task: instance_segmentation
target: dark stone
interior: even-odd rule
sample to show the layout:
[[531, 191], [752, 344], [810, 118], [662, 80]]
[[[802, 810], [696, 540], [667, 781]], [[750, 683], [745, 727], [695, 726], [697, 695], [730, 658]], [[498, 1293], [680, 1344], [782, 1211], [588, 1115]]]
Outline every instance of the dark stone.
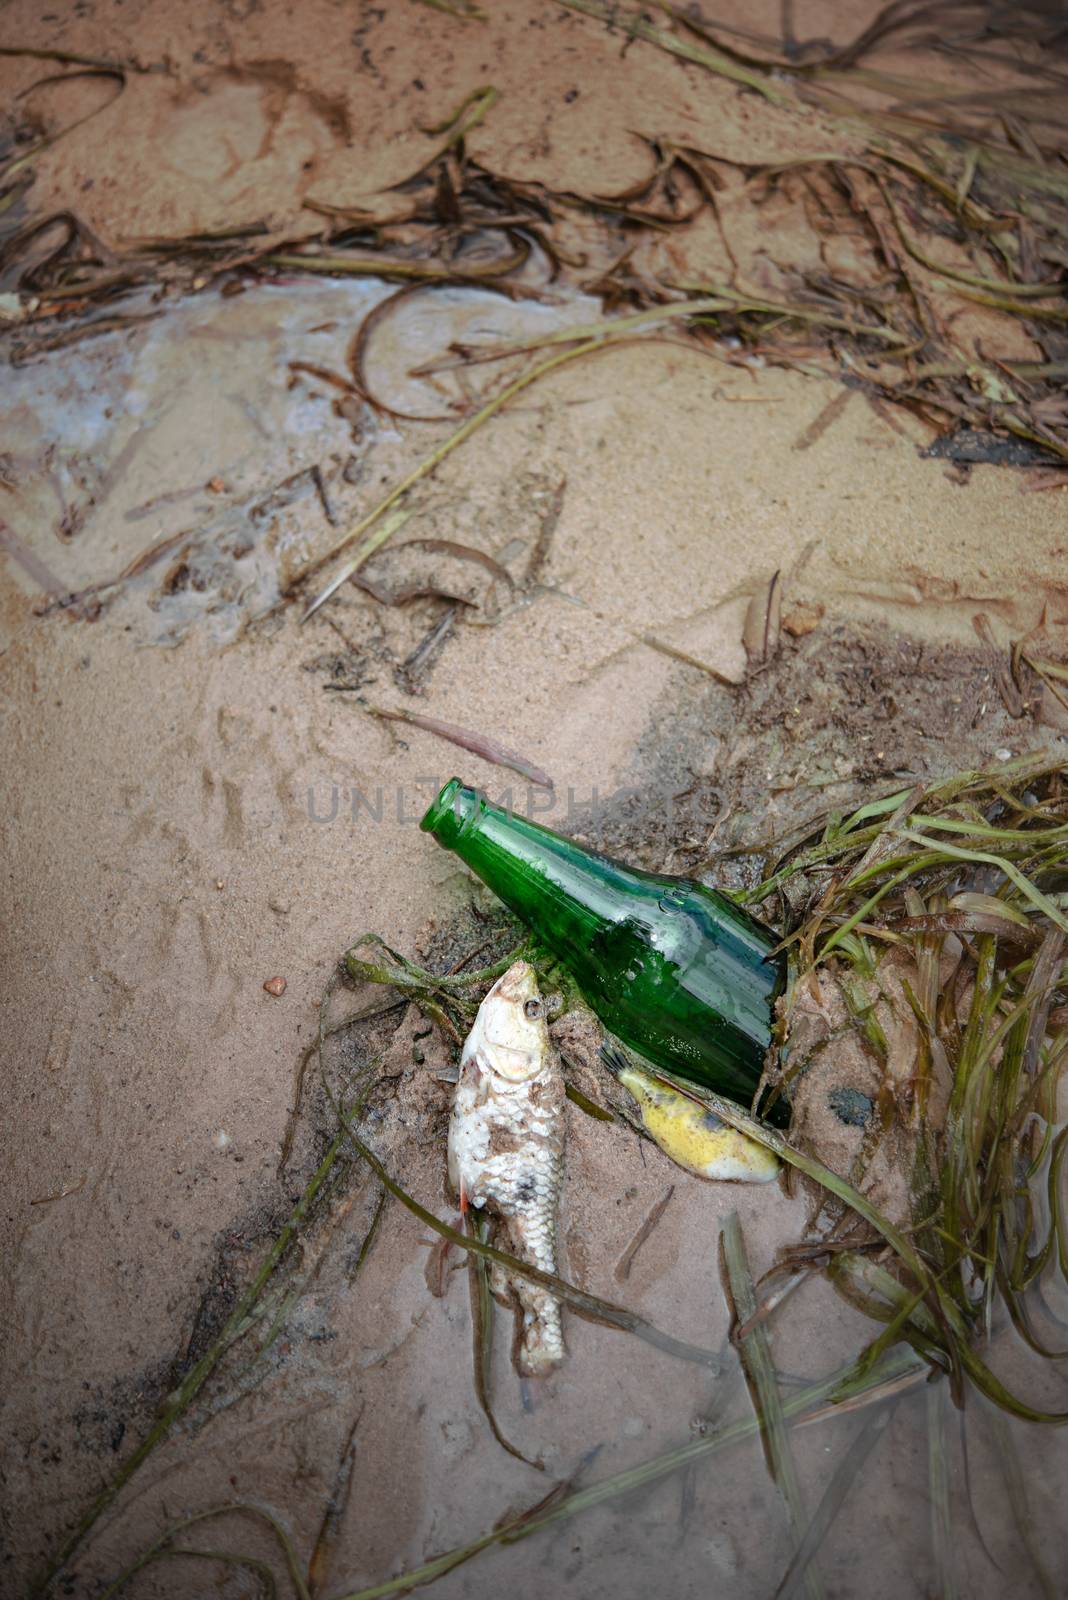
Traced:
[[1003, 437], [977, 429], [962, 428], [940, 436], [920, 453], [925, 458], [944, 459], [963, 464], [986, 464], [1028, 467], [1056, 463], [1057, 459], [1055, 453], [1025, 439]]
[[873, 1102], [869, 1096], [854, 1088], [848, 1087], [839, 1087], [829, 1091], [828, 1104], [840, 1121], [848, 1126], [863, 1127], [867, 1125], [872, 1115], [874, 1108]]

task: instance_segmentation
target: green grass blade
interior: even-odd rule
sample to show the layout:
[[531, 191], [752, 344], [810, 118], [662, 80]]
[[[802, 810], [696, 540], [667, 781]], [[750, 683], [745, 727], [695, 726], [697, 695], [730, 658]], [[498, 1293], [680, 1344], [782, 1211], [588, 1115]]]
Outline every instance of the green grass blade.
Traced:
[[[490, 1547], [515, 1542], [615, 1498], [646, 1488], [691, 1465], [759, 1435], [759, 1422], [754, 1415], [724, 1427], [721, 1431], [689, 1442], [585, 1488], [574, 1491], [537, 1516], [523, 1514], [466, 1545], [375, 1585], [338, 1596], [336, 1600], [379, 1600], [429, 1583]], [[863, 1379], [856, 1378], [853, 1363], [783, 1399], [783, 1415], [793, 1425], [825, 1419], [835, 1412], [824, 1404], [833, 1391], [860, 1405], [873, 1403], [902, 1386], [911, 1386], [921, 1380], [925, 1368], [911, 1352], [896, 1352], [876, 1372]]]
[[772, 1600], [794, 1600], [809, 1563], [823, 1543], [852, 1488], [859, 1480], [868, 1457], [881, 1438], [893, 1415], [893, 1402], [871, 1413], [861, 1426], [847, 1451], [843, 1455], [799, 1544], [796, 1552]]
[[946, 1385], [932, 1382], [927, 1388], [926, 1405], [928, 1445], [929, 1502], [932, 1546], [939, 1600], [956, 1600], [959, 1593], [956, 1582], [945, 1430]]
[[[790, 1442], [777, 1375], [764, 1322], [756, 1320], [757, 1300], [740, 1223], [736, 1212], [731, 1212], [724, 1223], [721, 1235], [721, 1248], [735, 1325], [750, 1324], [738, 1346], [772, 1477], [783, 1497], [796, 1548], [800, 1548], [808, 1521]], [[808, 1558], [803, 1567], [803, 1585], [810, 1600], [822, 1600], [824, 1589]]]
[[1002, 1413], [993, 1410], [988, 1416], [995, 1438], [994, 1455], [1005, 1486], [1007, 1498], [1020, 1541], [1029, 1558], [1045, 1600], [1055, 1600], [1060, 1591], [1047, 1570], [1036, 1546], [1033, 1518], [1028, 1498], [1026, 1481], [1020, 1461], [1012, 1426]]
[[227, 1553], [175, 1550], [168, 1548], [176, 1537], [190, 1528], [212, 1520], [238, 1515], [247, 1516], [266, 1524], [282, 1551], [293, 1588], [299, 1600], [311, 1600], [292, 1541], [277, 1518], [262, 1508], [248, 1502], [236, 1502], [196, 1513], [170, 1526], [132, 1563], [100, 1595], [99, 1600], [111, 1600], [136, 1573], [152, 1562], [173, 1555], [203, 1555], [247, 1566], [260, 1567], [263, 1563]]
[[[977, 850], [967, 850], [941, 842], [938, 846], [938, 852], [954, 859], [993, 866], [1002, 871], [1015, 885], [1024, 897], [1063, 931], [1068, 933], [1068, 920], [1047, 896], [1043, 895], [1031, 881], [1005, 856]], [[930, 840], [922, 835], [911, 830], [901, 830], [898, 836], [926, 848], [930, 848]]]
[[252, 1325], [251, 1315], [269, 1281], [297, 1235], [344, 1147], [344, 1132], [339, 1130], [251, 1283], [208, 1350], [183, 1378], [177, 1388], [167, 1397], [152, 1428], [105, 1488], [101, 1491], [61, 1545], [32, 1595], [43, 1595], [60, 1575], [101, 1517], [156, 1448], [163, 1442], [203, 1387], [230, 1346]]

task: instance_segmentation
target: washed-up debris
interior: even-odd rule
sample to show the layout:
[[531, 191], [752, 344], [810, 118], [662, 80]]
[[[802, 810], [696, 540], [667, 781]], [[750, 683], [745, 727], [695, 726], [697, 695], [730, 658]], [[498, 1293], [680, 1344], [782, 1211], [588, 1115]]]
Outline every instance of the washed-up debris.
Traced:
[[985, 431], [964, 427], [936, 438], [920, 453], [929, 459], [942, 459], [965, 465], [983, 464], [1001, 466], [1031, 467], [1045, 465], [1049, 459], [1048, 449], [1025, 439], [1008, 438]]
[[672, 1183], [667, 1189], [642, 1223], [637, 1232], [618, 1261], [614, 1270], [614, 1276], [618, 1282], [624, 1282], [629, 1276], [636, 1256], [655, 1230], [663, 1216], [675, 1192], [675, 1187]]
[[[576, 1491], [566, 1486], [485, 1535], [358, 1594], [367, 1600], [424, 1583], [479, 1554], [665, 1477], [744, 1438], [761, 1435], [792, 1520], [796, 1549], [784, 1581], [791, 1591], [811, 1570], [811, 1559], [849, 1487], [842, 1462], [809, 1523], [792, 1478], [790, 1434], [799, 1423], [892, 1400], [936, 1371], [959, 1402], [972, 1385], [1000, 1410], [1036, 1423], [1062, 1423], [1065, 1415], [1030, 1403], [996, 1375], [984, 1345], [1000, 1338], [995, 1307], [1003, 1304], [1025, 1347], [1041, 1360], [1055, 1357], [1041, 1333], [1041, 1279], [1064, 1276], [1062, 1169], [1068, 1134], [1056, 1130], [1057, 1095], [1068, 1057], [1068, 931], [1061, 888], [1068, 845], [1064, 765], [1041, 754], [869, 800], [849, 816], [832, 815], [805, 840], [765, 847], [766, 874], [747, 899], [766, 906], [795, 878], [811, 883], [799, 921], [786, 913], [796, 975], [782, 1010], [793, 1034], [812, 975], [844, 997], [855, 1029], [877, 1061], [885, 1049], [887, 986], [905, 1002], [918, 1046], [905, 1083], [870, 1101], [872, 1116], [859, 1119], [860, 1097], [839, 1101], [850, 1114], [842, 1129], [860, 1142], [849, 1176], [720, 1095], [649, 1065], [648, 1078], [714, 1114], [819, 1188], [829, 1225], [774, 1267], [760, 1298], [736, 1218], [727, 1222], [722, 1243], [726, 1281], [755, 1412]], [[682, 1344], [641, 1319], [434, 1217], [393, 1178], [358, 1129], [357, 1116], [373, 1084], [374, 1064], [360, 1070], [354, 1115], [322, 1080], [340, 1123], [336, 1140], [254, 1284], [144, 1441], [75, 1529], [52, 1568], [57, 1573], [156, 1445], [167, 1436], [241, 1328], [346, 1142], [387, 1191], [441, 1239], [576, 1308], [682, 1359], [710, 1364], [710, 1354]], [[854, 1361], [799, 1389], [781, 1384], [762, 1325], [791, 1287], [813, 1271], [826, 1273], [844, 1296], [878, 1323], [879, 1332]], [[424, 1008], [446, 1002], [471, 1025], [475, 993], [515, 965], [515, 953], [482, 972], [435, 976], [388, 949], [389, 963], [357, 956], [369, 936], [346, 959], [351, 976], [382, 983]], [[918, 1132], [913, 1219], [902, 1226], [873, 1202], [868, 1172], [887, 1131], [886, 1111]], [[814, 1058], [803, 1049], [784, 1055], [772, 1080], [787, 1087]], [[123, 1577], [153, 1558], [194, 1518], [169, 1528]], [[879, 1431], [868, 1427], [847, 1461], [861, 1461]], [[913, 966], [907, 990], [886, 965], [890, 959]], [[931, 1424], [932, 1473], [942, 1451], [939, 1426]], [[1026, 1516], [1026, 1492], [1017, 1469], [1012, 1491]], [[329, 1037], [324, 1002], [318, 1048]], [[271, 1524], [283, 1550], [292, 1550], [285, 1533]], [[959, 887], [968, 873], [986, 889]], [[937, 1114], [941, 1095], [951, 1115]]]
[[[800, 117], [810, 145], [814, 114], [825, 137], [820, 152], [762, 168], [743, 167], [721, 154], [650, 136], [648, 176], [618, 194], [580, 193], [514, 179], [471, 157], [464, 140], [492, 111], [498, 95], [489, 85], [474, 92], [429, 138], [428, 157], [368, 210], [309, 196], [306, 227], [283, 237], [262, 221], [192, 235], [105, 244], [70, 210], [0, 226], [0, 268], [17, 314], [1, 336], [16, 361], [129, 317], [122, 299], [150, 287], [200, 288], [219, 281], [238, 287], [252, 275], [290, 283], [295, 272], [401, 278], [406, 294], [475, 283], [512, 296], [546, 295], [553, 281], [602, 297], [606, 321], [507, 348], [466, 347], [447, 355], [454, 366], [530, 357], [536, 364], [476, 400], [454, 390], [436, 420], [464, 414], [456, 431], [339, 539], [283, 579], [288, 596], [387, 519], [407, 491], [524, 389], [565, 362], [631, 337], [662, 337], [669, 322], [692, 346], [740, 363], [770, 362], [832, 377], [891, 417], [888, 402], [907, 408], [938, 435], [929, 450], [950, 461], [1036, 462], [1068, 459], [1068, 416], [1064, 404], [1068, 192], [1057, 165], [1064, 99], [1051, 91], [1042, 13], [1026, 10], [1011, 28], [969, 0], [931, 6], [915, 27], [914, 8], [890, 8], [846, 46], [739, 35], [668, 6], [656, 24], [635, 12], [585, 0], [573, 8], [680, 62], [757, 92], [778, 124]], [[1007, 82], [990, 105], [931, 81], [873, 70], [868, 58], [884, 42], [938, 48], [942, 27], [958, 58]], [[351, 401], [402, 416], [367, 380], [368, 340], [395, 297], [376, 306], [348, 349], [348, 374], [327, 373]], [[730, 279], [685, 272], [687, 232], [710, 217], [723, 238]], [[46, 81], [97, 73], [121, 94], [130, 72], [156, 69], [36, 51], [61, 69]], [[8, 169], [23, 211], [31, 199], [34, 156], [69, 131], [60, 126], [20, 153]], [[724, 233], [720, 197], [762, 216], [746, 256], [738, 229]], [[847, 404], [843, 393], [830, 400], [797, 443], [812, 448]], [[359, 555], [313, 603], [313, 610], [367, 557]], [[580, 222], [585, 257], [567, 246]], [[1012, 40], [1011, 69], [1001, 39]]]
[[[500, 1219], [514, 1255], [549, 1273], [556, 1272], [556, 1213], [561, 1182], [564, 1135], [564, 1082], [557, 1054], [551, 1043], [536, 976], [528, 963], [519, 960], [499, 978], [482, 1003], [463, 1050], [448, 1139], [449, 1179], [459, 1196], [461, 1210], [486, 1207]], [[491, 1275], [491, 1288], [507, 1304], [514, 1294], [521, 1308], [517, 1342], [519, 1372], [532, 1376], [548, 1372], [564, 1358], [559, 1302], [541, 1287], [504, 1274]]]
[[748, 1106], [758, 1088], [771, 1035], [771, 1009], [785, 976], [775, 936], [730, 900], [689, 879], [639, 872], [591, 851], [520, 815], [512, 815], [452, 778], [429, 808], [420, 825], [479, 875], [565, 967], [604, 1027], [643, 1058], [734, 1095]]
[[602, 1054], [607, 1064], [637, 1103], [644, 1128], [661, 1150], [677, 1165], [699, 1177], [723, 1181], [762, 1183], [775, 1179], [782, 1168], [775, 1154], [736, 1131], [704, 1107], [643, 1071], [641, 1065], [619, 1049], [606, 1043]]
[[533, 783], [550, 790], [554, 787], [552, 778], [520, 754], [506, 747], [491, 737], [406, 708], [386, 708], [367, 706], [368, 713], [381, 719], [401, 721], [428, 731], [494, 764], [510, 768]]

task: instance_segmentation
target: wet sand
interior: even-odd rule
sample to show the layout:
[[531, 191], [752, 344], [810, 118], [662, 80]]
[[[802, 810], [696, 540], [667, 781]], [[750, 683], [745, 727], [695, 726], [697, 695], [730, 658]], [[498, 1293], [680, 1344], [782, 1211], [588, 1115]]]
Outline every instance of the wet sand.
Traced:
[[[547, 822], [588, 830], [595, 797], [622, 844], [649, 866], [658, 834], [628, 821], [617, 791], [724, 793], [742, 773], [751, 836], [775, 833], [808, 809], [1043, 744], [1065, 744], [1058, 722], [1008, 716], [971, 619], [985, 611], [1002, 646], [1046, 619], [1067, 638], [1064, 491], [1022, 494], [1027, 474], [979, 466], [964, 485], [917, 451], [930, 435], [908, 415], [891, 426], [855, 394], [825, 433], [806, 443], [837, 386], [654, 344], [619, 349], [553, 373], [418, 487], [404, 535], [463, 541], [506, 563], [517, 587], [434, 567], [499, 621], [462, 612], [416, 697], [394, 674], [442, 612], [439, 600], [389, 610], [351, 586], [302, 627], [294, 608], [244, 627], [284, 570], [336, 536], [313, 489], [264, 513], [264, 543], [193, 582], [165, 561], [123, 587], [97, 621], [34, 611], [42, 586], [13, 559], [0, 572], [0, 657], [4, 674], [8, 1144], [4, 1245], [5, 1592], [19, 1593], [148, 1427], [184, 1356], [246, 1279], [321, 1155], [325, 1111], [310, 1090], [293, 1162], [276, 1174], [298, 1064], [338, 955], [367, 928], [410, 953], [464, 940], [471, 881], [414, 826], [437, 784], [456, 771], [498, 797], [521, 781], [416, 729], [373, 719], [364, 705], [404, 705], [492, 735], [553, 775]], [[548, 7], [508, 4], [481, 28], [407, 4], [381, 13], [317, 3], [289, 16], [277, 8], [139, 6], [51, 22], [17, 3], [4, 12], [10, 39], [169, 64], [169, 73], [136, 74], [112, 109], [39, 159], [33, 208], [73, 205], [106, 238], [207, 228], [264, 217], [291, 231], [308, 192], [354, 204], [424, 159], [427, 127], [488, 79], [502, 98], [470, 144], [511, 169], [566, 187], [621, 191], [645, 169], [632, 129], [702, 139], [754, 161], [797, 147], [797, 128], [650, 50], [621, 51], [596, 25]], [[338, 1227], [251, 1388], [241, 1352], [134, 1482], [74, 1564], [73, 1594], [91, 1595], [175, 1520], [234, 1499], [272, 1509], [307, 1560], [354, 1421], [354, 1486], [323, 1594], [340, 1597], [475, 1536], [577, 1471], [589, 1482], [698, 1434], [708, 1409], [748, 1407], [729, 1349], [720, 1379], [569, 1315], [569, 1362], [527, 1412], [499, 1317], [494, 1399], [502, 1430], [546, 1472], [507, 1457], [490, 1437], [473, 1389], [467, 1275], [454, 1271], [443, 1299], [427, 1292], [427, 1231], [391, 1203], [357, 1282], [348, 1282], [376, 1200], [370, 1180], [353, 1172]], [[215, 292], [169, 305], [145, 333], [108, 335], [10, 374], [18, 488], [0, 514], [66, 589], [113, 575], [150, 544], [196, 524], [232, 528], [280, 482], [318, 463], [341, 528], [445, 437], [448, 427], [341, 418], [311, 382], [289, 389], [288, 361], [336, 362], [370, 289], [297, 281], [226, 301]], [[721, 1220], [737, 1207], [757, 1273], [803, 1228], [805, 1197], [698, 1184], [627, 1134], [571, 1107], [562, 1255], [573, 1282], [634, 1307], [680, 1338], [719, 1350], [728, 1331], [715, 1248]], [[439, 1595], [707, 1593], [710, 1578], [740, 1600], [771, 1594], [791, 1554], [788, 1524], [757, 1447], [751, 1446], [462, 1568], [436, 1585]], [[932, 1591], [924, 1393], [901, 1402], [819, 1559], [828, 1595], [921, 1595]], [[439, 1216], [454, 1217], [444, 1190], [444, 1087], [425, 1080], [448, 1052], [408, 1014], [389, 1048], [400, 1089], [379, 1130], [398, 1177]], [[428, 389], [404, 384], [413, 348], [430, 356], [473, 327], [515, 338], [529, 309], [458, 292], [384, 332], [375, 367], [394, 404], [423, 405]], [[820, 615], [814, 633], [786, 639], [767, 693], [755, 700], [640, 642], [650, 633], [741, 683], [746, 605], [777, 569], [785, 575], [784, 614]], [[819, 1377], [872, 1332], [822, 1285], [809, 1284], [773, 1326], [781, 1371]], [[1021, 1596], [1042, 1593], [1005, 1511], [993, 1422], [971, 1408], [970, 1480], [992, 1548]], [[1060, 1438], [1013, 1427], [1033, 1495], [1034, 1538], [1051, 1573], [1068, 1559], [1056, 1499]], [[251, 1576], [186, 1560], [147, 1568], [129, 1590], [144, 1597], [256, 1593]], [[976, 1547], [959, 1451], [950, 1480], [962, 1593], [1001, 1594], [1005, 1579]], [[799, 1468], [811, 1511], [860, 1422], [851, 1416], [797, 1434]], [[261, 1527], [234, 1519], [197, 1542], [279, 1561]], [[612, 1268], [670, 1182], [674, 1198], [623, 1287]], [[521, 580], [561, 484], [561, 512], [536, 586]], [[41, 74], [40, 63], [0, 61], [10, 95]], [[54, 531], [71, 504], [86, 512], [73, 538]], [[833, 31], [851, 32], [863, 8], [838, 8]]]

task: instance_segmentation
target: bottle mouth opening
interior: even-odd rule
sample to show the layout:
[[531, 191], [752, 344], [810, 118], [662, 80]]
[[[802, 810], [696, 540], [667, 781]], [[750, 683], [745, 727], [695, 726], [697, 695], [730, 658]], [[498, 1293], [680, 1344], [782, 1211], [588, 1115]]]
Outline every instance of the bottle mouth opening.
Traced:
[[463, 785], [459, 778], [453, 777], [444, 786], [428, 808], [420, 822], [421, 830], [431, 833], [443, 844], [450, 845], [456, 841], [474, 819], [479, 809], [479, 796], [476, 790]]

